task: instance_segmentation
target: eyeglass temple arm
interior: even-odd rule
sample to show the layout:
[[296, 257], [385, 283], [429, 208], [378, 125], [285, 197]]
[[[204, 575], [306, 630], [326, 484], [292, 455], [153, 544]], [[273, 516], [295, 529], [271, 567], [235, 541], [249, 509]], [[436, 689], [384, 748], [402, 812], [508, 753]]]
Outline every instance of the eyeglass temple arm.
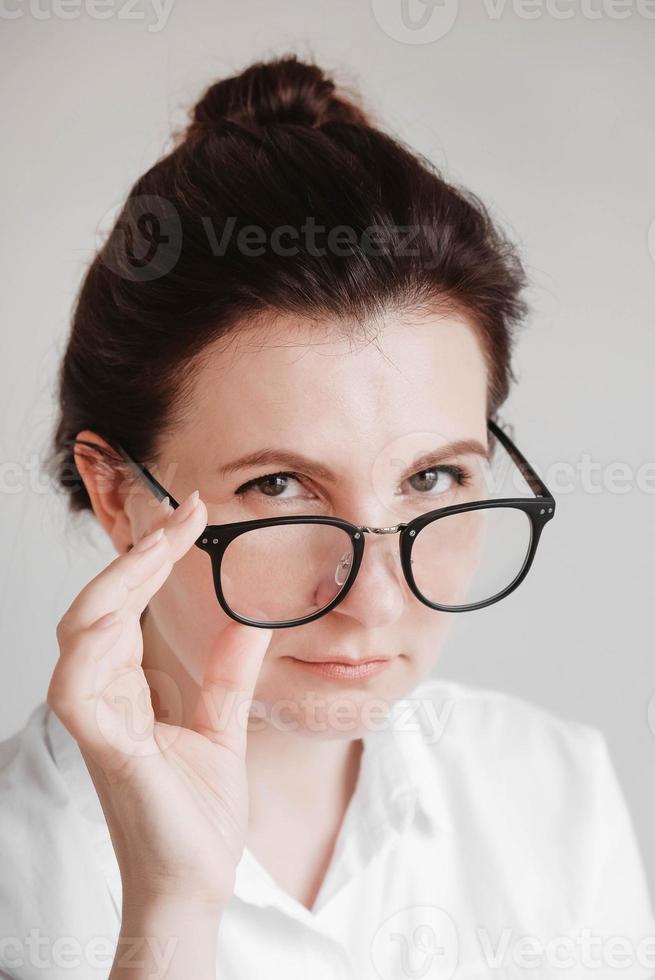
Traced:
[[492, 419], [487, 419], [488, 429], [494, 434], [507, 450], [519, 468], [535, 496], [553, 499], [553, 495], [539, 476], [533, 467], [521, 453], [511, 439]]
[[120, 444], [115, 443], [114, 445], [117, 451], [126, 462], [136, 473], [140, 477], [145, 480], [154, 494], [160, 501], [168, 496], [171, 507], [175, 509], [180, 505], [175, 499], [155, 478], [144, 465], [135, 460], [124, 450]]

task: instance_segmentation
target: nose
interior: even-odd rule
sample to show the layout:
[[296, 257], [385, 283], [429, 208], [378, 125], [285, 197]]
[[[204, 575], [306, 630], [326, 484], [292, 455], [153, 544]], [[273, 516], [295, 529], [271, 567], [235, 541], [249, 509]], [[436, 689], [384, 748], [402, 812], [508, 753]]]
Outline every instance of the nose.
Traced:
[[[365, 548], [361, 564], [355, 579], [345, 597], [333, 610], [333, 614], [355, 618], [365, 627], [370, 628], [388, 625], [396, 621], [404, 610], [409, 593], [401, 567], [397, 532], [398, 526], [387, 528], [363, 528], [361, 533], [365, 534]], [[344, 581], [349, 568], [337, 570], [338, 581]], [[385, 536], [378, 540], [378, 533]]]

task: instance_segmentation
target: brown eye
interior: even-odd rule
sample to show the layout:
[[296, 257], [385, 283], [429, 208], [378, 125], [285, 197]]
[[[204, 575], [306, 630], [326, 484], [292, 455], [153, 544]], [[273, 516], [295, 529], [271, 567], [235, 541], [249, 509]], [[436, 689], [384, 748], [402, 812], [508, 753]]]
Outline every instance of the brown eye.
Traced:
[[427, 493], [433, 491], [437, 485], [440, 493], [444, 493], [453, 488], [453, 484], [460, 485], [467, 485], [470, 478], [466, 471], [460, 467], [454, 466], [439, 466], [423, 470], [411, 477], [410, 482], [413, 488], [421, 493]]
[[289, 484], [289, 480], [299, 482], [297, 478], [291, 473], [280, 472], [267, 475], [250, 480], [238, 488], [235, 492], [237, 494], [246, 494], [257, 490], [262, 495], [270, 498], [281, 497]]

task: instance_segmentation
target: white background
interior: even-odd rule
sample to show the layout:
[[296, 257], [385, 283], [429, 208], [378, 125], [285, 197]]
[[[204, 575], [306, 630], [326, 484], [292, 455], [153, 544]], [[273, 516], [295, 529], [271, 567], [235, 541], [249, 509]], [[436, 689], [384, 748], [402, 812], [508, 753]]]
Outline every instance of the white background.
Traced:
[[[399, 1], [311, 0], [175, 1], [166, 15], [144, 0], [127, 9], [124, 0], [98, 8], [107, 19], [96, 19], [90, 0], [58, 7], [49, 0], [5, 0], [0, 21], [2, 72], [2, 355], [0, 359], [1, 479], [1, 587], [0, 738], [21, 727], [32, 707], [43, 699], [57, 655], [55, 623], [81, 587], [115, 555], [108, 541], [89, 518], [74, 522], [38, 468], [52, 430], [55, 380], [73, 302], [103, 214], [120, 202], [135, 179], [168, 148], [167, 139], [207, 84], [260, 58], [290, 52], [313, 57], [342, 80], [356, 84], [383, 124], [443, 167], [447, 176], [477, 192], [520, 243], [533, 283], [532, 314], [516, 353], [517, 386], [502, 412], [523, 451], [557, 492], [558, 507], [529, 577], [514, 594], [494, 607], [459, 617], [438, 668], [444, 676], [515, 692], [569, 719], [593, 724], [604, 731], [630, 806], [650, 878], [655, 884], [655, 701], [654, 613], [655, 602], [655, 323], [655, 139], [652, 108], [655, 88], [655, 3], [559, 0], [547, 4], [473, 0], [437, 4], [426, 28], [402, 26]], [[415, 26], [427, 8], [410, 0]], [[563, 463], [572, 467], [573, 480], [556, 467]], [[621, 481], [612, 466], [627, 466]], [[583, 478], [585, 456], [593, 470]]]

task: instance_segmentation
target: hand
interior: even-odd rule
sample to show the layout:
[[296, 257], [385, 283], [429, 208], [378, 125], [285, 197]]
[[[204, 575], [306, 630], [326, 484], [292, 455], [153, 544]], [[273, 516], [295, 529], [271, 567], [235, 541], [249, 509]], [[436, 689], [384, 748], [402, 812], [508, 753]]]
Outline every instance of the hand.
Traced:
[[[147, 604], [208, 523], [205, 504], [193, 494], [178, 509], [164, 513], [161, 504], [152, 520], [163, 526], [140, 540], [134, 549], [116, 558], [81, 590], [56, 626], [60, 655], [49, 685], [46, 701], [78, 743], [104, 811], [121, 874], [124, 906], [174, 898], [222, 910], [232, 894], [236, 868], [244, 847], [248, 813], [246, 768], [247, 708], [235, 709], [244, 699], [251, 703], [256, 680], [273, 631], [231, 622], [209, 655], [204, 680], [189, 728], [155, 720], [149, 686], [142, 669], [143, 645], [140, 617]], [[224, 718], [220, 707], [228, 694], [230, 707]]]

